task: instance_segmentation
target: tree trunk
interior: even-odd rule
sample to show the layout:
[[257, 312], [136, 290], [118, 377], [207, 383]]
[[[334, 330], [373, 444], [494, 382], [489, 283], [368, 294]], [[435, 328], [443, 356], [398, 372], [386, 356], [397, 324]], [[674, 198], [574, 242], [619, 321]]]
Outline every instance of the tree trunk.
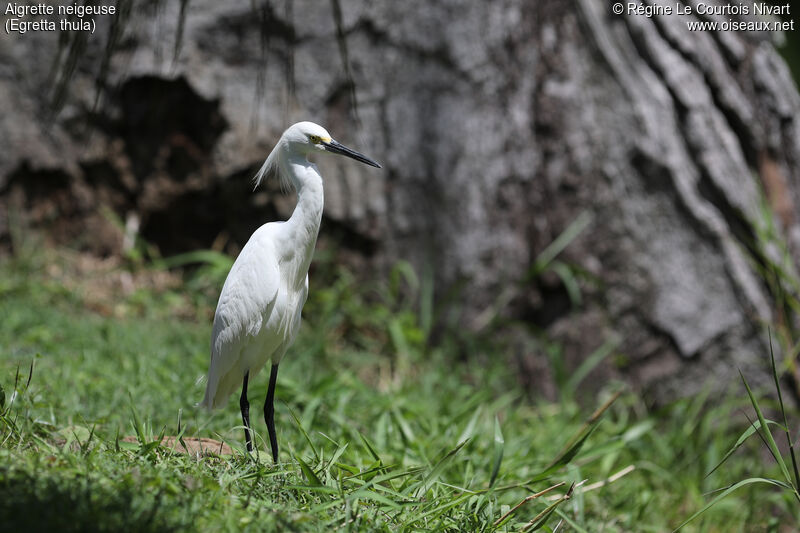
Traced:
[[[526, 331], [543, 328], [564, 344], [567, 364], [573, 366], [611, 338], [624, 358], [609, 359], [596, 376], [624, 376], [658, 399], [736, 385], [737, 368], [756, 381], [766, 377], [768, 345], [762, 323], [777, 320], [775, 298], [756, 267], [782, 261], [778, 250], [758, 246], [756, 236], [774, 221], [793, 251], [800, 237], [795, 208], [800, 192], [800, 99], [787, 69], [765, 34], [743, 31], [689, 32], [686, 21], [744, 19], [753, 17], [615, 15], [597, 0], [390, 2], [293, 0], [267, 3], [198, 1], [119, 2], [120, 14], [99, 18], [95, 35], [40, 33], [11, 36], [1, 51], [0, 90], [9, 109], [0, 116], [0, 189], [4, 206], [40, 225], [59, 220], [53, 237], [103, 254], [118, 251], [123, 238], [100, 209], [108, 206], [167, 254], [212, 245], [223, 232], [238, 247], [261, 222], [286, 215], [293, 205], [275, 186], [251, 195], [251, 177], [288, 123], [309, 119], [323, 124], [336, 138], [383, 163], [383, 174], [340, 159], [320, 160], [327, 193], [321, 245], [335, 240], [354, 269], [385, 268], [404, 258], [421, 270], [431, 266], [440, 295], [458, 284], [463, 324], [478, 330], [498, 316], [518, 321]], [[543, 368], [540, 354], [521, 340], [507, 357], [529, 375]], [[540, 253], [569, 227], [573, 238], [552, 268], [542, 268]], [[534, 386], [546, 383], [544, 375], [527, 377]], [[0, 217], [0, 234], [9, 232], [7, 217]], [[60, 57], [53, 68], [38, 57]]]

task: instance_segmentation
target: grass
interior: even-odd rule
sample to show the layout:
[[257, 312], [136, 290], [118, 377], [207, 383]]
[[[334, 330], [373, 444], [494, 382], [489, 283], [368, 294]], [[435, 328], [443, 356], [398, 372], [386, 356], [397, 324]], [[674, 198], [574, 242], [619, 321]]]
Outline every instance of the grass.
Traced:
[[[202, 271], [186, 283], [158, 280], [160, 274], [139, 266], [131, 273], [119, 266], [81, 272], [70, 253], [38, 252], [0, 261], [0, 517], [0, 531], [40, 530], [111, 531], [231, 530], [322, 531], [663, 531], [675, 528], [709, 502], [717, 489], [754, 476], [781, 478], [780, 468], [767, 460], [757, 440], [749, 439], [708, 476], [750, 424], [747, 395], [729, 399], [690, 398], [651, 412], [636, 394], [610, 383], [590, 405], [579, 405], [580, 381], [562, 382], [562, 400], [552, 404], [521, 389], [501, 340], [444, 337], [433, 347], [429, 341], [434, 307], [429, 284], [401, 265], [384, 285], [361, 287], [345, 273], [328, 269], [315, 276], [301, 336], [281, 367], [276, 397], [276, 419], [281, 447], [280, 465], [271, 466], [263, 421], [254, 419], [260, 451], [255, 457], [244, 454], [237, 400], [212, 415], [193, 407], [203, 393], [215, 289], [226, 268]], [[683, 531], [768, 531], [796, 523], [799, 508], [790, 493], [751, 484], [734, 491], [686, 525]], [[176, 453], [157, 445], [160, 434], [218, 438], [234, 447], [232, 456], [200, 457]], [[266, 373], [251, 381], [250, 400], [257, 414], [266, 389]]]

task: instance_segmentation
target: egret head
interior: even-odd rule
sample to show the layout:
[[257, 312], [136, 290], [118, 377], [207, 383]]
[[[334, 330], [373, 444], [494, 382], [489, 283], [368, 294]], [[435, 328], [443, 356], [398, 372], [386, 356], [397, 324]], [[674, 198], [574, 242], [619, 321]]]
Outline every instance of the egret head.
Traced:
[[332, 139], [331, 135], [322, 127], [314, 123], [305, 121], [297, 123], [288, 128], [284, 134], [283, 137], [289, 145], [291, 149], [307, 155], [316, 152], [323, 152], [344, 155], [363, 163], [379, 168], [382, 168], [378, 163], [362, 154], [343, 145]]
[[283, 184], [294, 184], [282, 163], [287, 154], [298, 154], [307, 156], [317, 152], [324, 152], [343, 155], [374, 167], [381, 168], [380, 164], [356, 151], [346, 147], [334, 140], [324, 128], [314, 123], [306, 121], [294, 124], [287, 129], [254, 178], [256, 188], [268, 174], [277, 174]]

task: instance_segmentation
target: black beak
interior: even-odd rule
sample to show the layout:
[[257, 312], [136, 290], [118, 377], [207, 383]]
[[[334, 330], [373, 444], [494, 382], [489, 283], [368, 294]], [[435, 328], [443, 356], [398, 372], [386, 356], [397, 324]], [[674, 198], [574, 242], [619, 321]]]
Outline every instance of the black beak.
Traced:
[[327, 142], [322, 142], [323, 145], [328, 152], [344, 155], [358, 161], [380, 169], [381, 165], [360, 153], [348, 148], [334, 140]]

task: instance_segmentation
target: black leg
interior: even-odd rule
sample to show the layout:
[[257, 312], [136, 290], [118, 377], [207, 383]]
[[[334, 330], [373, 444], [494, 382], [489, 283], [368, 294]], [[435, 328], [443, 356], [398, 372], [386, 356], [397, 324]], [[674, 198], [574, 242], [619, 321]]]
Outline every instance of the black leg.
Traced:
[[273, 459], [274, 464], [278, 462], [278, 446], [274, 421], [274, 392], [277, 378], [278, 366], [277, 364], [272, 364], [268, 389], [264, 409], [264, 417], [268, 430]]
[[240, 407], [243, 420], [247, 451], [251, 453], [253, 448], [250, 429], [251, 429], [249, 413], [249, 403], [247, 397], [247, 392], [249, 372], [246, 372], [243, 379], [242, 391], [240, 399]]

